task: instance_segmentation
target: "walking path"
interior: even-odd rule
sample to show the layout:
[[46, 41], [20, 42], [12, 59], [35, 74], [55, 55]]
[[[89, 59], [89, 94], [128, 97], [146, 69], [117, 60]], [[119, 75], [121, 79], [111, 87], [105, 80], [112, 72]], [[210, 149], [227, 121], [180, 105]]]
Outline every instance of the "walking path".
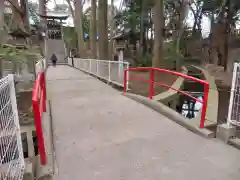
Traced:
[[47, 72], [47, 80], [48, 96], [51, 100], [54, 142], [56, 157], [56, 164], [57, 170], [53, 180], [217, 180], [239, 180], [240, 174], [240, 151], [224, 144], [219, 141], [201, 137], [176, 124], [162, 115], [145, 106], [125, 97], [118, 91], [98, 80], [76, 69], [66, 66], [58, 66], [55, 68], [50, 67]]

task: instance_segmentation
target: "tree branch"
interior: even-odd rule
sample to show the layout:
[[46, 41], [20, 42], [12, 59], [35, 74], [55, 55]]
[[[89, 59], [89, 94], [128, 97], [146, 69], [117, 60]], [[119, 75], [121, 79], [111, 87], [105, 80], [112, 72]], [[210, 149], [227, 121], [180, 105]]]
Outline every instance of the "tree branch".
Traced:
[[71, 0], [66, 0], [67, 4], [68, 3], [70, 11], [71, 11], [72, 16], [74, 24], [75, 26], [75, 15], [74, 10], [71, 3]]
[[20, 4], [17, 4], [11, 0], [7, 0], [11, 5], [12, 7], [18, 11], [18, 14], [19, 12], [22, 17], [24, 15], [24, 11], [23, 10], [19, 5]]
[[197, 17], [197, 13], [195, 11], [190, 4], [189, 7], [193, 14], [195, 18]]

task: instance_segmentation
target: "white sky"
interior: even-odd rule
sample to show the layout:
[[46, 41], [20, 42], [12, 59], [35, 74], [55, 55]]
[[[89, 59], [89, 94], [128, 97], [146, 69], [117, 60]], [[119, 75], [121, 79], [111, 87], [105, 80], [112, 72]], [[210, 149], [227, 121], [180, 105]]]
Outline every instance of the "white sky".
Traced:
[[[49, 6], [46, 6], [50, 9], [51, 9], [55, 6], [55, 2], [58, 4], [67, 4], [66, 0], [50, 0], [47, 5]], [[90, 6], [90, 0], [86, 0], [86, 2], [83, 8], [85, 9]], [[120, 5], [121, 0], [114, 0], [114, 3], [118, 8]], [[29, 1], [33, 2], [37, 2], [40, 0], [29, 0]], [[108, 0], [109, 5], [111, 2], [111, 0]]]

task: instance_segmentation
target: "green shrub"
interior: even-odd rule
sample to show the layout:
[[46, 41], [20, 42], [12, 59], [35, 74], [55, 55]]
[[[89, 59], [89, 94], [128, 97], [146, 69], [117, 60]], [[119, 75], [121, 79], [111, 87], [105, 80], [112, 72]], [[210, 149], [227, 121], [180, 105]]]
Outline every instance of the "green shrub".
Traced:
[[152, 65], [152, 55], [153, 54], [147, 53], [141, 58], [139, 66], [142, 67], [151, 67]]

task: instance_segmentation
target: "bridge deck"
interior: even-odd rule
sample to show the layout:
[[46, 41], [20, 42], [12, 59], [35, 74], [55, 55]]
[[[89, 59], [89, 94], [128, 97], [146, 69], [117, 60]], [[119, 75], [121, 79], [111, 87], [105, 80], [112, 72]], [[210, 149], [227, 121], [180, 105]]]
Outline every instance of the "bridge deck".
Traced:
[[58, 66], [55, 68], [49, 68], [47, 73], [48, 89], [52, 107], [53, 131], [55, 149], [56, 153], [56, 164], [57, 170], [53, 180], [154, 180], [162, 179], [167, 180], [184, 180], [188, 179], [197, 180], [211, 180], [215, 179], [228, 180], [239, 180], [240, 174], [240, 151], [224, 144], [219, 141], [203, 138], [183, 128], [162, 115], [138, 103], [123, 96], [116, 90], [94, 78], [75, 69], [67, 66]]

